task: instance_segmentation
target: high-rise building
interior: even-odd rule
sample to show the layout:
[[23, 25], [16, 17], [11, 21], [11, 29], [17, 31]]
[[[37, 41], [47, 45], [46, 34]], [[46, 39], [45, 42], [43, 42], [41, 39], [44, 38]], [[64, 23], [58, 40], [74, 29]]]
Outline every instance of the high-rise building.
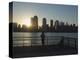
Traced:
[[68, 26], [69, 26], [68, 22], [67, 21], [65, 25]]
[[60, 22], [60, 26], [64, 26], [64, 22]]
[[55, 30], [58, 30], [59, 26], [59, 21], [57, 19], [55, 22]]
[[55, 26], [59, 26], [59, 21], [57, 19], [55, 22]]
[[28, 31], [26, 25], [22, 25], [22, 31], [24, 32]]
[[52, 33], [53, 29], [53, 20], [51, 18], [50, 23], [50, 30]]
[[32, 17], [31, 19], [32, 31], [38, 31], [38, 17], [36, 16]]
[[50, 20], [50, 27], [53, 28], [53, 20]]
[[18, 32], [21, 32], [21, 25], [19, 24], [17, 28], [18, 28]]
[[60, 28], [59, 31], [61, 32], [65, 31], [64, 28], [65, 30], [64, 22], [60, 22], [59, 27]]
[[73, 23], [73, 27], [76, 27], [75, 23], [74, 25]]
[[42, 30], [45, 31], [46, 29], [46, 18], [43, 18], [42, 25]]
[[42, 27], [44, 27], [45, 29], [46, 25], [46, 18], [43, 18]]

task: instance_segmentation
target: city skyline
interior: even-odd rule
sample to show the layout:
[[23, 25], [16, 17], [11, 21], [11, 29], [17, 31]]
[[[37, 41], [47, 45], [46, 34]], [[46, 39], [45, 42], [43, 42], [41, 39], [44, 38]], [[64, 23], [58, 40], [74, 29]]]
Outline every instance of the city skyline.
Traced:
[[[71, 24], [70, 25], [68, 23], [65, 24], [65, 22], [62, 22], [58, 20], [54, 21], [54, 23], [53, 23], [53, 20], [52, 19], [50, 20], [50, 27], [49, 24], [47, 24], [47, 21], [46, 18], [44, 18], [42, 19], [42, 26], [39, 26], [39, 24], [38, 24], [38, 16], [34, 16], [31, 18], [31, 26], [27, 26], [24, 24], [21, 26], [21, 24], [19, 24], [16, 22], [15, 23], [13, 22], [13, 23], [9, 23], [9, 25], [11, 25], [13, 29], [13, 32], [78, 32], [78, 26], [76, 26], [75, 24]], [[54, 25], [53, 25], [54, 24]]]
[[[68, 22], [64, 22], [62, 21], [56, 20], [54, 21], [53, 19], [49, 20], [49, 23], [47, 23], [47, 19], [46, 18], [42, 18], [41, 23], [43, 25], [39, 26], [38, 20], [39, 22], [38, 18], [39, 17], [35, 15], [35, 16], [31, 17], [30, 22], [31, 26], [28, 26], [25, 24], [21, 24], [16, 22], [9, 22], [12, 23], [16, 23], [16, 24], [21, 26], [22, 27], [24, 25], [28, 28], [32, 27], [32, 26], [36, 26], [37, 23], [37, 27], [40, 28], [38, 27], [43, 27], [44, 25], [48, 25], [50, 28], [52, 26], [53, 28], [56, 24], [56, 21], [57, 21], [59, 26], [61, 26], [61, 24], [64, 25], [68, 25], [68, 26], [72, 25], [73, 27], [74, 24], [69, 24]], [[36, 16], [37, 17], [37, 20], [32, 19]], [[76, 24], [74, 25], [78, 27], [78, 25], [77, 26]], [[35, 23], [36, 21], [36, 24]]]
[[42, 26], [42, 19], [45, 18], [46, 18], [46, 23], [50, 25], [50, 21], [52, 18], [53, 22], [54, 25], [54, 21], [58, 20], [62, 22], [66, 22], [64, 23], [68, 22], [68, 24], [74, 24], [78, 25], [78, 20], [77, 22], [78, 18], [77, 20], [78, 16], [78, 12], [77, 8], [79, 8], [77, 6], [69, 5], [63, 5], [49, 4], [44, 4], [30, 3], [23, 3], [25, 4], [16, 2], [14, 3], [12, 4], [14, 4], [13, 7], [13, 22], [17, 22], [17, 23], [22, 25], [23, 24], [27, 24], [25, 25], [30, 24], [31, 24], [31, 20], [30, 22], [31, 18], [31, 17], [36, 16], [34, 15], [38, 16], [38, 22], [39, 26]]

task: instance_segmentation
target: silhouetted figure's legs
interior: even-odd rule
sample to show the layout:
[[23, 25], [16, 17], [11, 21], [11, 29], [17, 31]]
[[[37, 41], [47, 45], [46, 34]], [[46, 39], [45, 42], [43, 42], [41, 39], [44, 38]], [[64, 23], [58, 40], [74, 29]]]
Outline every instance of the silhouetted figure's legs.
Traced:
[[45, 37], [44, 32], [42, 32], [41, 37], [42, 42], [42, 46], [44, 46], [44, 41]]
[[64, 37], [61, 37], [61, 40], [59, 44], [60, 46], [64, 46]]
[[42, 46], [44, 46], [44, 38], [42, 38]]

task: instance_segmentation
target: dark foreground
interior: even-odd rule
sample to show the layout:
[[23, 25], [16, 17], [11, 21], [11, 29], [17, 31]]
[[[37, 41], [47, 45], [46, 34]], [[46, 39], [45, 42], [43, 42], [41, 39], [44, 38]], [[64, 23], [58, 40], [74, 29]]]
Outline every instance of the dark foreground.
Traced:
[[39, 46], [27, 47], [14, 47], [13, 50], [13, 58], [17, 58], [26, 57], [31, 57], [44, 56], [48, 56], [61, 55], [67, 55], [74, 54], [78, 54], [78, 52], [77, 48], [74, 48], [66, 46], [62, 47], [63, 46], [55, 46], [51, 45], [49, 46], [45, 46], [41, 47], [43, 46]]

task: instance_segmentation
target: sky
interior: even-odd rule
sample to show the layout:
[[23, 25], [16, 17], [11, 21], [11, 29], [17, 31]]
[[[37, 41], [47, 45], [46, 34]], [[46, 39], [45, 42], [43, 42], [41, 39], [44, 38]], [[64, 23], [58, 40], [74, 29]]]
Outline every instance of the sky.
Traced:
[[36, 15], [38, 16], [38, 23], [40, 27], [42, 24], [42, 19], [45, 18], [46, 18], [47, 22], [47, 24], [50, 24], [50, 20], [53, 19], [53, 23], [57, 20], [59, 20], [61, 23], [61, 21], [65, 23], [68, 22], [70, 24], [74, 24], [78, 25], [78, 7], [74, 5], [63, 5], [49, 4], [35, 3], [31, 3], [27, 2], [29, 3], [25, 2], [14, 2], [13, 5], [13, 22], [17, 22], [19, 24], [26, 24], [30, 23], [31, 19], [30, 21], [31, 17], [32, 17]]

